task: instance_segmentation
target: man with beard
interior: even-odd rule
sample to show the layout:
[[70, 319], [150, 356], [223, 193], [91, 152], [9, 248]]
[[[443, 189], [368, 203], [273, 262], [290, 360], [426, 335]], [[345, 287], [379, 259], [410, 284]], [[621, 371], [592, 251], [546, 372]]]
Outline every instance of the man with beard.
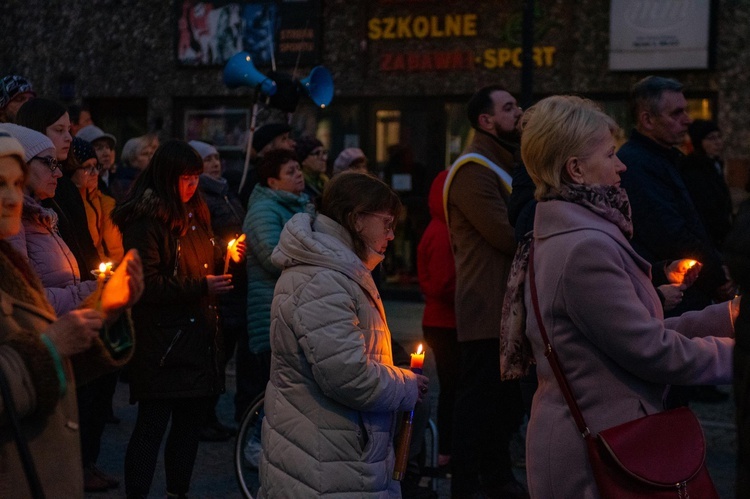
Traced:
[[480, 89], [470, 100], [467, 106], [468, 117], [475, 131], [473, 139], [450, 169], [444, 191], [444, 200], [456, 267], [456, 304], [457, 327], [461, 364], [457, 387], [451, 462], [453, 498], [473, 497], [478, 494], [492, 498], [529, 497], [513, 476], [508, 445], [510, 436], [517, 426], [523, 411], [518, 381], [504, 382], [500, 379], [499, 356], [499, 337], [502, 305], [507, 279], [516, 248], [514, 232], [508, 220], [507, 205], [511, 189], [511, 177], [519, 145], [516, 126], [522, 114], [514, 97], [501, 86], [494, 85]]

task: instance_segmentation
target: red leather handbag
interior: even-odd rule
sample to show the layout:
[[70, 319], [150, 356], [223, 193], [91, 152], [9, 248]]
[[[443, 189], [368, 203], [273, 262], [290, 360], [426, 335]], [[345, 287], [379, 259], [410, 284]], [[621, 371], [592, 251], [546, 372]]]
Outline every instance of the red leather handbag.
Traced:
[[705, 464], [706, 449], [704, 435], [699, 422], [691, 410], [685, 407], [646, 416], [602, 431], [595, 437], [591, 435], [550, 342], [540, 314], [534, 272], [534, 245], [532, 241], [529, 256], [529, 270], [531, 298], [541, 335], [546, 346], [545, 353], [578, 428], [586, 442], [590, 463], [601, 497], [606, 499], [669, 498], [686, 498], [715, 499], [719, 498]]

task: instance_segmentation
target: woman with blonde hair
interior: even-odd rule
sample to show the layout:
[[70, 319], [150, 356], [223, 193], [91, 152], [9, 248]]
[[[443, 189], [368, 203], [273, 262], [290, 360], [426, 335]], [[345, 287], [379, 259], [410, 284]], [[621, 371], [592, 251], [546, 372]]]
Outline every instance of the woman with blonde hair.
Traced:
[[121, 155], [121, 166], [117, 168], [110, 182], [110, 191], [118, 203], [124, 201], [127, 194], [132, 184], [140, 174], [147, 167], [155, 149], [152, 143], [154, 138], [149, 134], [129, 139], [124, 145]]
[[[539, 313], [562, 370], [592, 435], [611, 427], [662, 411], [664, 394], [667, 384], [727, 384], [732, 378], [733, 323], [739, 304], [727, 302], [665, 320], [659, 298], [649, 278], [650, 265], [635, 252], [629, 242], [633, 231], [627, 194], [620, 186], [620, 175], [626, 168], [615, 155], [616, 123], [591, 101], [573, 96], [552, 96], [541, 101], [526, 112], [520, 153], [536, 186], [537, 205], [532, 241], [519, 247], [509, 280], [501, 330], [501, 369], [504, 380], [521, 377], [535, 358], [539, 385], [534, 397], [527, 434], [527, 474], [530, 497], [599, 497], [585, 444], [545, 354], [546, 350], [532, 302], [538, 298]], [[531, 276], [535, 274], [536, 294], [531, 290]]]

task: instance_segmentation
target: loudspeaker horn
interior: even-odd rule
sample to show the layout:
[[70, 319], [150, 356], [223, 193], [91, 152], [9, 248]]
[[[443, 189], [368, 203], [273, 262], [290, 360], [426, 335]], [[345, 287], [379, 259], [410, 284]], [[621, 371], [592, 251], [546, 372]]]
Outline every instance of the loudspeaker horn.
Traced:
[[332, 100], [334, 92], [333, 78], [330, 72], [324, 66], [315, 66], [307, 77], [300, 80], [301, 87], [308, 96], [312, 99], [314, 103], [320, 107], [325, 107], [329, 105]]
[[276, 83], [270, 78], [264, 75], [256, 69], [248, 52], [242, 51], [231, 57], [225, 66], [223, 75], [224, 83], [230, 88], [245, 86], [256, 88], [257, 87], [261, 93], [271, 96], [275, 94], [277, 90]]

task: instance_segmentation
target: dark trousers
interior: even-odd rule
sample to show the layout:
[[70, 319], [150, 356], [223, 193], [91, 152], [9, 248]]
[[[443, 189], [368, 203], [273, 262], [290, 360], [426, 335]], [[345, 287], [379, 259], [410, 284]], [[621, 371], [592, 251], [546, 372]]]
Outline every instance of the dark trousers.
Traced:
[[171, 418], [171, 424], [164, 451], [164, 458], [167, 492], [176, 495], [186, 495], [188, 491], [199, 442], [199, 431], [207, 413], [212, 407], [213, 397], [147, 400], [139, 402], [137, 419], [125, 454], [125, 489], [128, 497], [146, 497], [150, 489], [162, 440]]
[[107, 420], [111, 414], [112, 400], [116, 387], [119, 372], [115, 372], [103, 376], [77, 388], [77, 396], [81, 445], [82, 461], [84, 467], [96, 464], [100, 450], [101, 439]]
[[447, 328], [423, 326], [423, 332], [425, 340], [431, 349], [435, 359], [440, 390], [438, 399], [437, 422], [439, 441], [439, 454], [450, 455], [451, 451], [453, 424], [453, 415], [455, 404], [456, 384], [459, 374], [460, 358], [457, 337], [457, 332], [455, 328]]
[[523, 405], [518, 381], [504, 382], [500, 380], [499, 355], [499, 339], [459, 342], [461, 360], [460, 375], [456, 391], [451, 469], [452, 473], [451, 492], [454, 499], [469, 497], [480, 491], [494, 498], [492, 492], [513, 478], [508, 444], [511, 435], [517, 428], [523, 413]]

